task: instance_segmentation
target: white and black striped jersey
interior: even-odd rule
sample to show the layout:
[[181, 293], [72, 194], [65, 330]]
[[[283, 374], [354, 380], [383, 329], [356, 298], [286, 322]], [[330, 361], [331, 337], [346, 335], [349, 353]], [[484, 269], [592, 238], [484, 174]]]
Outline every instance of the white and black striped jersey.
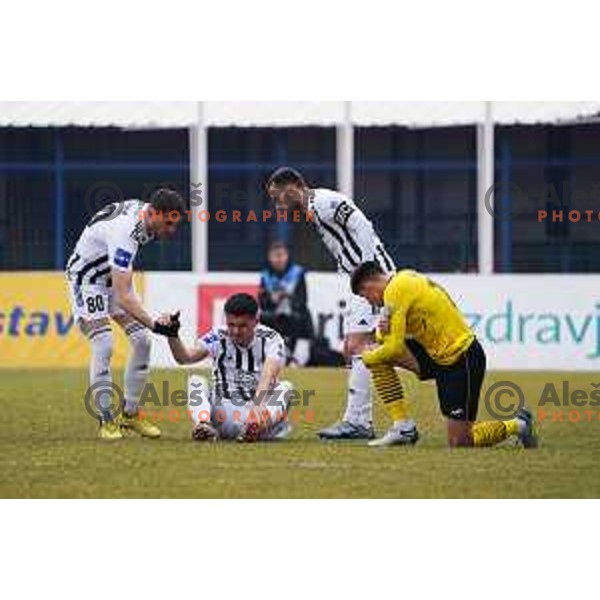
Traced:
[[69, 278], [76, 286], [89, 285], [110, 285], [110, 274], [112, 268], [123, 271], [131, 270], [138, 248], [152, 240], [154, 236], [147, 232], [145, 224], [139, 214], [150, 205], [138, 200], [130, 200], [123, 202], [109, 204], [93, 216], [83, 231], [67, 264], [66, 271]]
[[314, 217], [314, 223], [317, 231], [338, 265], [338, 270], [343, 273], [350, 274], [362, 263], [375, 260], [386, 273], [395, 272], [396, 268], [393, 261], [385, 249], [372, 224], [356, 205], [353, 200], [338, 192], [326, 189], [313, 189], [310, 195], [307, 208]]
[[225, 327], [217, 327], [199, 339], [199, 346], [207, 350], [213, 360], [213, 388], [217, 397], [250, 401], [254, 398], [265, 361], [270, 358], [284, 365], [286, 356], [285, 343], [280, 334], [265, 325], [259, 324], [256, 328], [254, 339], [247, 347], [239, 346], [232, 341]]

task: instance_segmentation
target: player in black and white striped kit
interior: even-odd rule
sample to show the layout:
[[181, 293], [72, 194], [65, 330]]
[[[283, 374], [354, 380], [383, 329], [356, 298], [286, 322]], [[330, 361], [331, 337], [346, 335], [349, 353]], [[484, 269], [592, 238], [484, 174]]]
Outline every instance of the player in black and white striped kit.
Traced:
[[[225, 305], [225, 327], [217, 327], [200, 337], [195, 347], [188, 349], [178, 337], [169, 337], [169, 346], [177, 364], [191, 365], [210, 358], [213, 364], [212, 386], [205, 378], [198, 375], [191, 375], [188, 380], [188, 397], [189, 413], [193, 423], [192, 438], [198, 441], [233, 440], [248, 442], [266, 441], [286, 438], [290, 431], [287, 415], [289, 396], [294, 390], [289, 382], [279, 381], [286, 359], [285, 343], [280, 334], [268, 327], [258, 323], [258, 303], [254, 297], [241, 293], [230, 296]], [[172, 316], [164, 315], [165, 322], [172, 322]]]
[[[289, 167], [282, 167], [273, 173], [267, 183], [267, 192], [279, 210], [299, 209], [310, 213], [318, 234], [338, 265], [338, 271], [348, 279], [359, 265], [368, 261], [376, 261], [386, 274], [397, 271], [394, 263], [374, 229], [373, 225], [350, 198], [339, 192], [327, 189], [313, 189], [308, 186], [300, 173]], [[369, 372], [362, 362], [361, 355], [366, 346], [373, 343], [378, 317], [373, 308], [362, 298], [352, 295], [349, 286], [348, 293], [349, 301], [344, 320], [344, 348], [346, 357], [351, 366], [348, 385], [347, 406], [342, 421], [320, 432], [322, 439], [371, 439], [375, 436], [372, 424], [372, 403]]]
[[[149, 331], [168, 336], [173, 333], [173, 328], [154, 319], [143, 307], [133, 287], [133, 263], [139, 248], [156, 238], [168, 238], [174, 235], [179, 219], [169, 219], [169, 213], [178, 212], [180, 218], [185, 206], [181, 196], [172, 190], [161, 189], [154, 192], [147, 203], [139, 200], [130, 200], [109, 204], [93, 216], [83, 231], [67, 264], [66, 273], [74, 319], [91, 345], [90, 387], [94, 389], [94, 402], [100, 415], [99, 437], [103, 439], [120, 439], [124, 428], [133, 430], [145, 437], [159, 437], [160, 431], [156, 425], [136, 418], [137, 404], [148, 375], [151, 342]], [[126, 332], [131, 349], [125, 372], [124, 399], [124, 411], [117, 422], [110, 407], [110, 393], [112, 386], [111, 363], [114, 341], [111, 325], [111, 319]]]

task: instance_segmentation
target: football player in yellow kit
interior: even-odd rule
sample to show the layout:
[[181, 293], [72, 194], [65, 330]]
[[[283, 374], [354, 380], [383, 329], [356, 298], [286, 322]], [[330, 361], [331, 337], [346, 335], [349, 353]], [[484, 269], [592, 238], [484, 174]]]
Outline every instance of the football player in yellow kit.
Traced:
[[387, 275], [375, 262], [367, 262], [358, 267], [352, 275], [352, 292], [365, 298], [373, 305], [383, 308], [388, 320], [387, 332], [380, 336], [380, 345], [365, 351], [362, 356], [364, 363], [371, 371], [375, 387], [394, 424], [384, 437], [374, 441], [370, 445], [383, 446], [401, 443], [402, 431], [396, 431], [396, 423], [406, 422], [408, 412], [401, 383], [394, 367], [398, 366], [415, 372], [422, 380], [435, 379], [442, 413], [448, 420], [448, 442], [450, 446], [493, 446], [515, 435], [524, 447], [531, 448], [537, 446], [536, 426], [529, 410], [521, 408], [514, 419], [507, 421], [476, 421], [481, 388], [486, 368], [486, 357], [483, 349], [458, 308], [445, 290], [422, 274], [410, 269]]

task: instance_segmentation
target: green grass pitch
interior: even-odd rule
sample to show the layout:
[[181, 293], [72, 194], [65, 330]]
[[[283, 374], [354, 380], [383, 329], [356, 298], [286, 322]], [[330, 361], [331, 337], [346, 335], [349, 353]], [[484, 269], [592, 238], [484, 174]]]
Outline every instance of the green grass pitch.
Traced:
[[[309, 406], [314, 412], [313, 423], [302, 417], [289, 441], [274, 444], [240, 445], [235, 443], [201, 444], [190, 441], [190, 424], [184, 417], [179, 423], [167, 419], [162, 423], [163, 437], [155, 441], [133, 438], [111, 443], [96, 440], [96, 423], [84, 410], [82, 396], [86, 386], [85, 371], [3, 371], [0, 430], [0, 496], [5, 498], [24, 497], [113, 497], [120, 498], [193, 497], [227, 498], [238, 497], [310, 498], [499, 497], [600, 497], [600, 422], [596, 408], [593, 422], [544, 422], [541, 426], [542, 445], [537, 451], [526, 451], [509, 445], [493, 449], [448, 451], [445, 441], [445, 425], [439, 413], [433, 386], [416, 383], [412, 392], [413, 408], [423, 438], [415, 448], [371, 449], [360, 443], [321, 443], [315, 432], [339, 418], [344, 401], [346, 372], [342, 370], [291, 371], [286, 375], [301, 389], [317, 391]], [[495, 373], [487, 376], [486, 386], [501, 380], [513, 380], [522, 387], [531, 406], [536, 409], [544, 382], [568, 380], [573, 388], [589, 389], [591, 375], [552, 373]], [[172, 389], [185, 389], [184, 371], [156, 371], [151, 380], [160, 387], [166, 379]], [[376, 408], [379, 432], [388, 424], [381, 408]], [[115, 382], [120, 383], [122, 374], [116, 373]]]

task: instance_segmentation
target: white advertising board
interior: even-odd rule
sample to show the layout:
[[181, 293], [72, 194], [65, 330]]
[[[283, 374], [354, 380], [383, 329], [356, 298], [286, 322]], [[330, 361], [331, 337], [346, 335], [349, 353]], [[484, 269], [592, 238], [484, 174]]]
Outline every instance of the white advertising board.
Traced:
[[[455, 300], [476, 332], [488, 355], [488, 368], [496, 370], [581, 370], [592, 371], [600, 368], [600, 279], [595, 276], [498, 275], [486, 277], [474, 275], [431, 275], [432, 279], [443, 285]], [[221, 321], [223, 304], [227, 296], [238, 291], [255, 292], [259, 281], [258, 273], [218, 273], [203, 275], [168, 273], [153, 273], [146, 276], [146, 302], [152, 312], [182, 310], [183, 339], [191, 343], [196, 334]], [[347, 280], [332, 273], [310, 273], [307, 279], [310, 310], [317, 330], [323, 333], [335, 348], [340, 348], [343, 314], [348, 291]], [[153, 366], [173, 366], [166, 343], [161, 339], [153, 346]]]

